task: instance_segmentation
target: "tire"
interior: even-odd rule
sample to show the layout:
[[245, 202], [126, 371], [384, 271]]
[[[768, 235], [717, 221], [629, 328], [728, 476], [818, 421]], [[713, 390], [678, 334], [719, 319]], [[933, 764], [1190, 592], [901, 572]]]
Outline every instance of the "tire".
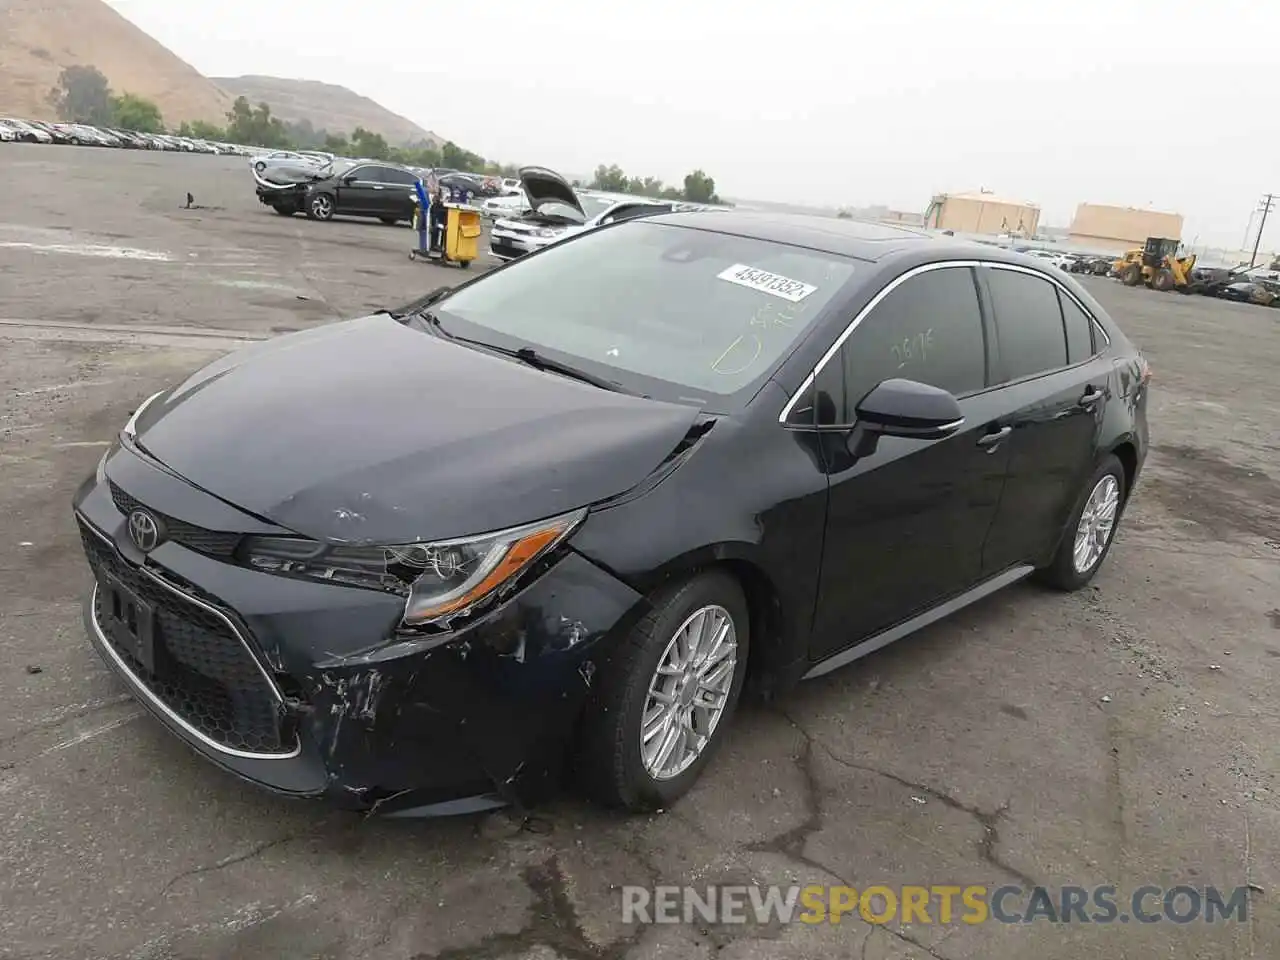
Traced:
[[262, 161], [257, 161], [254, 165], [255, 170], [260, 173], [266, 169], [266, 164]]
[[307, 201], [306, 211], [308, 218], [323, 221], [328, 221], [332, 219], [334, 214], [334, 201], [332, 195], [323, 192], [312, 195]]
[[389, 226], [395, 226], [400, 222], [400, 218], [387, 216], [385, 217], [380, 217], [381, 222]]
[[[600, 667], [581, 729], [578, 747], [577, 771], [580, 784], [591, 798], [606, 806], [638, 812], [670, 806], [693, 785], [721, 743], [739, 700], [749, 651], [749, 610], [739, 582], [724, 571], [712, 570], [662, 590], [651, 598], [652, 609], [619, 643], [610, 659]], [[657, 669], [676, 648], [677, 635], [698, 615], [727, 619], [736, 635], [736, 648], [720, 715], [712, 720], [709, 712], [695, 712], [708, 735], [704, 745], [682, 769], [673, 768], [656, 778], [647, 767], [642, 752], [641, 727], [646, 708], [662, 710], [661, 704], [649, 704], [652, 683], [680, 684], [681, 677], [658, 678]], [[725, 664], [727, 657], [717, 657], [713, 663]], [[680, 704], [681, 693], [675, 693], [675, 704]], [[657, 738], [665, 738], [660, 727]]]
[[1157, 290], [1162, 292], [1166, 292], [1172, 289], [1175, 285], [1175, 279], [1171, 270], [1167, 268], [1162, 268], [1156, 271], [1152, 279], [1152, 287]]
[[459, 265], [461, 269], [465, 270], [469, 270], [471, 266], [472, 261], [468, 260], [460, 261]]
[[[1052, 562], [1036, 572], [1036, 578], [1046, 585], [1062, 591], [1072, 591], [1080, 589], [1091, 581], [1104, 561], [1113, 542], [1126, 501], [1126, 479], [1124, 469], [1117, 457], [1109, 453], [1100, 462], [1082, 491]], [[1115, 497], [1110, 526], [1105, 530], [1105, 540], [1096, 554], [1092, 551], [1085, 557], [1087, 564], [1077, 564], [1077, 543], [1081, 536], [1083, 519], [1096, 494], [1105, 489], [1113, 490]]]
[[1142, 281], [1142, 272], [1141, 267], [1136, 264], [1128, 264], [1122, 271], [1120, 277], [1123, 284], [1127, 286], [1138, 286]]

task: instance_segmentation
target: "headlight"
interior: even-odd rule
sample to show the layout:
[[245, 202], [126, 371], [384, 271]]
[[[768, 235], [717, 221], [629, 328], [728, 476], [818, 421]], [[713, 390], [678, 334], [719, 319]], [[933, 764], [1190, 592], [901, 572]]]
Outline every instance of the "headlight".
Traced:
[[541, 228], [536, 231], [536, 236], [546, 238], [558, 236], [562, 231], [550, 228]]
[[584, 519], [585, 509], [558, 517], [494, 533], [443, 541], [372, 547], [335, 546], [301, 538], [283, 537], [247, 537], [243, 547], [245, 560], [256, 569], [393, 592], [405, 597], [404, 624], [412, 626], [443, 625], [509, 590], [529, 567], [564, 539]]

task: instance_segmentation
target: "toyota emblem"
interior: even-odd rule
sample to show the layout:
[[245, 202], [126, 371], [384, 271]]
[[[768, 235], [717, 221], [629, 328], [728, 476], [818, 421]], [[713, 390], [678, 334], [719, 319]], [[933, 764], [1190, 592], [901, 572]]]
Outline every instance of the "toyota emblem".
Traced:
[[161, 527], [157, 519], [150, 513], [145, 510], [137, 509], [130, 513], [128, 520], [128, 530], [130, 538], [140, 551], [148, 553], [156, 548], [162, 541]]

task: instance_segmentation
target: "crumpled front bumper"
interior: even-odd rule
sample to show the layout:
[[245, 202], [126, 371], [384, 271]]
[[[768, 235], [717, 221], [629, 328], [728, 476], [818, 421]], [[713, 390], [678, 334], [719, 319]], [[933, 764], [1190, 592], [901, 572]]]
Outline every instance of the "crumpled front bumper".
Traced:
[[[190, 747], [226, 770], [269, 789], [294, 796], [324, 797], [342, 806], [405, 815], [453, 813], [509, 803], [532, 804], [557, 787], [598, 659], [641, 612], [641, 595], [583, 557], [568, 550], [542, 576], [463, 629], [433, 638], [396, 636], [403, 601], [375, 591], [272, 575], [202, 554], [177, 542], [164, 542], [144, 557], [130, 541], [126, 516], [116, 505], [109, 483], [90, 478], [77, 493], [73, 504], [90, 552], [103, 547], [131, 573], [174, 595], [175, 610], [194, 601], [224, 616], [277, 692], [280, 721], [288, 743], [268, 757], [228, 747], [205, 735], [149, 688], [149, 680], [115, 649], [90, 597], [85, 606], [86, 627], [93, 645], [139, 701]], [[212, 529], [260, 532], [263, 524], [123, 449], [108, 460], [107, 478], [137, 502], [168, 517], [192, 517]]]

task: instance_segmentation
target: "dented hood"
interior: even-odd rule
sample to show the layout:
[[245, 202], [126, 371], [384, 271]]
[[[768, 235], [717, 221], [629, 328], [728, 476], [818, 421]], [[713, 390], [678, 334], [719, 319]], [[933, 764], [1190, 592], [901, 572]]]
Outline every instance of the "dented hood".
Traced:
[[245, 348], [209, 365], [147, 407], [135, 425], [138, 446], [174, 472], [225, 501], [296, 532], [319, 539], [369, 544], [443, 539], [487, 532], [555, 515], [625, 492], [649, 475], [683, 439], [700, 412], [695, 408], [614, 393], [459, 345], [402, 325], [385, 314], [293, 334]]

